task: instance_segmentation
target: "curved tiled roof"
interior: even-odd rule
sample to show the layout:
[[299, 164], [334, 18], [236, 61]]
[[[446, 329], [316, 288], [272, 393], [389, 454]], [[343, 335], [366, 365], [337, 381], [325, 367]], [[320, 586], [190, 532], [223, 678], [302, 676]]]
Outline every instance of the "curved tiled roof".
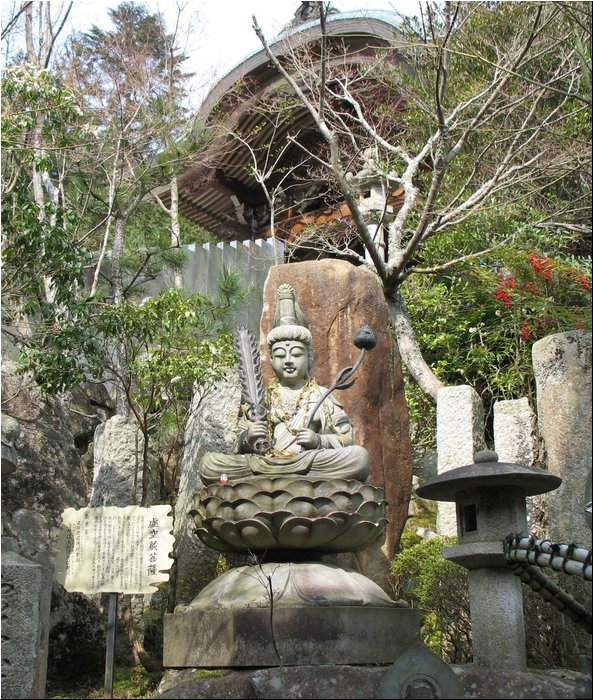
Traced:
[[[260, 149], [267, 143], [286, 143], [286, 135], [297, 128], [303, 133], [315, 133], [311, 117], [305, 108], [293, 109], [291, 121], [283, 123], [278, 130], [266, 124], [259, 130], [254, 128], [261, 120], [261, 112], [253, 107], [263, 92], [270, 93], [282, 80], [263, 49], [248, 56], [218, 81], [208, 94], [198, 112], [196, 119], [207, 126], [221, 123], [221, 111], [223, 123], [208, 146], [179, 178], [179, 207], [183, 215], [226, 240], [243, 240], [267, 235], [269, 210], [264, 192], [249, 171], [250, 155], [248, 150], [229, 136], [229, 129], [239, 129], [251, 139], [250, 145]], [[394, 12], [370, 10], [331, 14], [325, 19], [328, 39], [347, 43], [350, 62], [367, 62], [373, 54], [372, 48], [397, 44], [400, 16]], [[280, 56], [289, 48], [314, 42], [320, 37], [320, 19], [315, 19], [284, 30], [271, 42], [270, 49]], [[312, 197], [310, 212], [322, 205]], [[160, 195], [167, 205], [169, 199], [167, 191], [161, 191]], [[237, 92], [247, 83], [250, 88], [248, 94]], [[288, 149], [286, 158], [295, 157]], [[238, 94], [233, 103], [232, 94]]]
[[[326, 20], [326, 29], [329, 35], [338, 35], [342, 36], [352, 31], [356, 31], [368, 36], [373, 36], [383, 38], [395, 38], [395, 32], [400, 22], [400, 15], [395, 12], [379, 10], [362, 10], [342, 13], [329, 14]], [[209, 113], [212, 108], [224, 93], [236, 83], [268, 61], [263, 48], [249, 54], [238, 64], [224, 75], [209, 92], [199, 109], [198, 114], [202, 118]], [[274, 53], [281, 55], [284, 42], [293, 37], [302, 37], [306, 40], [318, 35], [320, 24], [319, 19], [314, 19], [284, 30], [269, 42], [269, 46]], [[384, 25], [383, 32], [380, 25]]]

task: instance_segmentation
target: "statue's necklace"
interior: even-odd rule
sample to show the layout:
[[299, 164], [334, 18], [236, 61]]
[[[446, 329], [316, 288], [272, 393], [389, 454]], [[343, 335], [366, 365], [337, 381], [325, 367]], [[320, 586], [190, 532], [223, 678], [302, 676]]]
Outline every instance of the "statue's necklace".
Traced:
[[[308, 403], [313, 389], [317, 384], [313, 378], [309, 378], [303, 387], [298, 391], [284, 390], [276, 379], [269, 386], [269, 393], [270, 403], [275, 409], [276, 414], [280, 421], [288, 425], [298, 413], [302, 407]], [[291, 431], [297, 432], [299, 428], [291, 428]]]

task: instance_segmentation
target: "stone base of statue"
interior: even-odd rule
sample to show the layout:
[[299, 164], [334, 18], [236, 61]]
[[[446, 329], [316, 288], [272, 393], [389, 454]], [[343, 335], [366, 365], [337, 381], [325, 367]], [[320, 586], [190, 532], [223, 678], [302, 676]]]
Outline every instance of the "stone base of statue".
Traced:
[[392, 601], [377, 584], [357, 572], [319, 562], [270, 562], [233, 569], [209, 584], [190, 604], [165, 618], [164, 666], [168, 668], [247, 667], [291, 666], [329, 664], [346, 665], [393, 663], [403, 652], [418, 641], [420, 625], [417, 613], [405, 604]]
[[180, 606], [164, 620], [164, 667], [169, 668], [213, 668], [294, 666], [327, 664], [348, 665], [393, 663], [404, 651], [419, 640], [420, 623], [417, 613], [404, 603], [392, 601], [376, 583], [357, 572], [321, 562], [323, 553], [355, 551], [377, 540], [384, 533], [386, 504], [384, 490], [358, 481], [338, 478], [324, 480], [297, 476], [261, 476], [210, 485], [195, 496], [193, 515], [199, 537], [209, 546], [220, 551], [251, 552], [256, 564], [235, 568], [208, 584], [188, 606]]
[[279, 477], [260, 476], [235, 480], [231, 483], [210, 485], [194, 496], [194, 509], [191, 513], [197, 526], [196, 532], [205, 545], [217, 550], [251, 553], [261, 554], [283, 550], [297, 553], [309, 551], [328, 553], [354, 551], [368, 546], [384, 534], [386, 501], [384, 490], [355, 480], [338, 478], [324, 479], [289, 476]]

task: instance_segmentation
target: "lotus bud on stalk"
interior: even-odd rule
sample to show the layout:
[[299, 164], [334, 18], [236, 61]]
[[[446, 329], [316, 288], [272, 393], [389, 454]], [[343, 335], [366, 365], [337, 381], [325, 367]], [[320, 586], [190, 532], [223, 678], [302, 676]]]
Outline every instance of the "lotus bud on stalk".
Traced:
[[311, 429], [314, 418], [317, 411], [325, 399], [335, 390], [341, 390], [346, 389], [352, 386], [357, 379], [353, 376], [362, 362], [367, 352], [376, 347], [377, 343], [377, 339], [371, 328], [365, 324], [354, 336], [353, 343], [360, 351], [358, 358], [353, 366], [344, 368], [338, 372], [335, 382], [325, 391], [311, 411], [308, 418], [307, 427]]

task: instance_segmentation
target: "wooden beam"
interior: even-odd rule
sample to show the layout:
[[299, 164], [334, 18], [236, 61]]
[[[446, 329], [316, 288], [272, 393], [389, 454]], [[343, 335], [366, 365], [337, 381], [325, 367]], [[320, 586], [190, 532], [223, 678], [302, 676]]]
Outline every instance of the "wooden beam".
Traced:
[[242, 201], [247, 203], [254, 207], [266, 202], [265, 196], [262, 191], [244, 184], [236, 179], [229, 176], [220, 169], [216, 169], [214, 176], [209, 182], [210, 186], [214, 189], [230, 196], [234, 195]]

